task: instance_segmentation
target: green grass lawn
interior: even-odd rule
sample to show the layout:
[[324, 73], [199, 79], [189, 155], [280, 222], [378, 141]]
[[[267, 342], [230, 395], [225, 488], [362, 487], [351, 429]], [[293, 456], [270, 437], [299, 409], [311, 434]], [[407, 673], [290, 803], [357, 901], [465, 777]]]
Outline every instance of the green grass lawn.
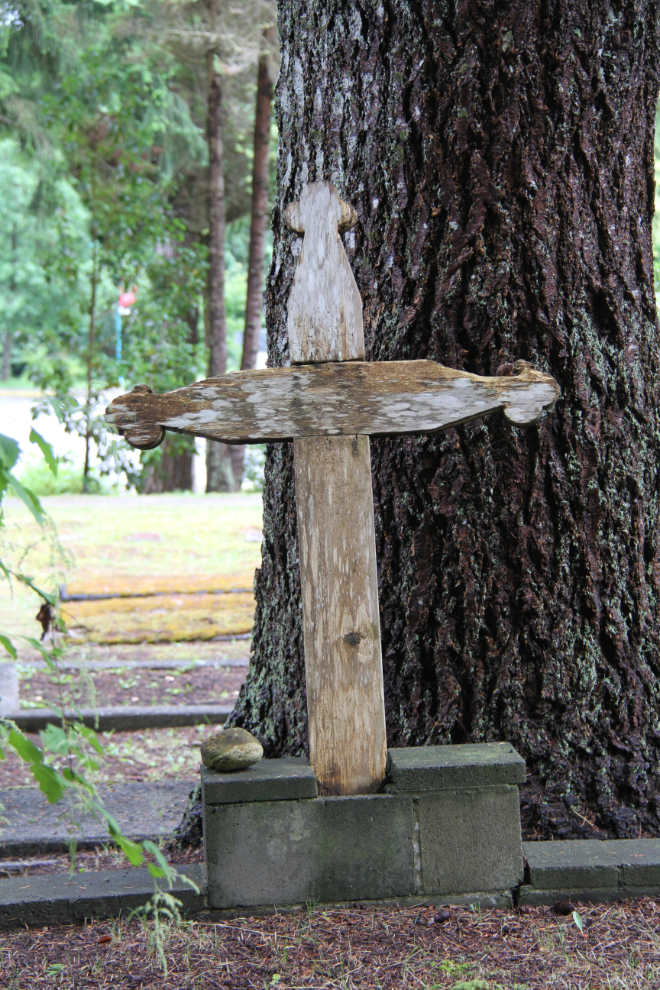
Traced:
[[[49, 591], [62, 584], [92, 580], [110, 576], [192, 576], [210, 574], [246, 574], [261, 564], [261, 550], [258, 536], [262, 522], [261, 494], [194, 495], [188, 494], [142, 496], [131, 495], [109, 496], [60, 495], [42, 498], [42, 503], [53, 524], [53, 531], [43, 532], [20, 501], [14, 498], [5, 500], [4, 548], [0, 556], [7, 558]], [[0, 585], [0, 631], [13, 635], [36, 635], [38, 630], [34, 618], [39, 602], [34, 592], [15, 584], [12, 591], [3, 581]]]

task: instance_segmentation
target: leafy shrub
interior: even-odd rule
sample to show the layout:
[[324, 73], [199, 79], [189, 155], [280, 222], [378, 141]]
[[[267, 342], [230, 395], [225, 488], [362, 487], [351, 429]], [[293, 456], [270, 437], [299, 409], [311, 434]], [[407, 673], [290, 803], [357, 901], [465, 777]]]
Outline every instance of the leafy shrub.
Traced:
[[[57, 476], [53, 475], [44, 461], [28, 463], [21, 471], [20, 478], [22, 484], [39, 497], [64, 494], [80, 494], [83, 490], [83, 481], [82, 470], [62, 461], [59, 462]], [[88, 491], [95, 494], [110, 494], [114, 491], [112, 485], [106, 480], [91, 476], [88, 479]]]

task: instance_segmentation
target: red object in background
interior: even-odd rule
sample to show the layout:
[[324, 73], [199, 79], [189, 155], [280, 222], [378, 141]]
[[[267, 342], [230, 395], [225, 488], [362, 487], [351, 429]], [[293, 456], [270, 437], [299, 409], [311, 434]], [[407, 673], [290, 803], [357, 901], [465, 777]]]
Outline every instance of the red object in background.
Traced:
[[136, 301], [136, 295], [131, 291], [127, 291], [129, 292], [124, 292], [119, 296], [118, 305], [123, 308], [130, 308]]

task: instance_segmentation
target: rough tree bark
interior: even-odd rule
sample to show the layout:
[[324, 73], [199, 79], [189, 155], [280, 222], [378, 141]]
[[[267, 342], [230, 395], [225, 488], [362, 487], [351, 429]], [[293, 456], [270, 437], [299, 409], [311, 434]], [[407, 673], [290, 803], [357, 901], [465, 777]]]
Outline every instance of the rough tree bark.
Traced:
[[[245, 323], [241, 370], [248, 370], [256, 367], [263, 307], [264, 264], [268, 210], [269, 146], [271, 106], [273, 91], [273, 82], [271, 78], [271, 58], [265, 53], [259, 57], [255, 116], [252, 184], [252, 205], [249, 249]], [[241, 487], [245, 446], [235, 445], [231, 450], [232, 465], [236, 489]]]
[[[227, 357], [225, 298], [225, 218], [224, 165], [222, 119], [222, 79], [215, 66], [216, 55], [210, 51], [207, 56], [207, 136], [209, 152], [209, 277], [205, 303], [207, 307], [207, 332], [209, 351], [208, 378], [226, 373]], [[227, 445], [207, 440], [207, 481], [206, 492], [230, 491], [234, 488], [230, 457]]]
[[[275, 246], [267, 298], [270, 364], [287, 362], [286, 309], [297, 245], [279, 218], [307, 180], [330, 178], [357, 209], [359, 224], [346, 243], [363, 299], [368, 356], [375, 360], [429, 358], [481, 374], [503, 373], [519, 357], [554, 375], [563, 392], [556, 411], [526, 433], [495, 416], [434, 437], [373, 441], [372, 460], [389, 745], [509, 739], [525, 757], [532, 777], [522, 796], [527, 834], [588, 835], [593, 824], [609, 835], [660, 834], [660, 738], [658, 418], [655, 395], [660, 368], [659, 335], [652, 280], [653, 139], [658, 83], [658, 5], [650, 0], [516, 0], [400, 0], [358, 6], [344, 0], [280, 0], [282, 67], [278, 84], [279, 190], [274, 216]], [[256, 580], [257, 609], [251, 666], [232, 721], [257, 733], [270, 755], [301, 752], [306, 746], [305, 695], [292, 448], [281, 443], [269, 449], [266, 472], [263, 563]]]

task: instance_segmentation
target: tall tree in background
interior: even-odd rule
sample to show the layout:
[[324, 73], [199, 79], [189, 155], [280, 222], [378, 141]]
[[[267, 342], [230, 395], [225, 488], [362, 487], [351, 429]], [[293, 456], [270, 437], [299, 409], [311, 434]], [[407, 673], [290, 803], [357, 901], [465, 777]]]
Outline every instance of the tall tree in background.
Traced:
[[[189, 3], [173, 2], [158, 4], [154, 7], [162, 23], [156, 26], [164, 43], [182, 60], [203, 65], [206, 71], [206, 127], [209, 163], [208, 194], [208, 215], [209, 278], [205, 304], [205, 329], [209, 355], [208, 374], [212, 377], [226, 372], [227, 344], [224, 287], [224, 249], [226, 216], [223, 126], [224, 122], [223, 83], [256, 62], [263, 42], [263, 32], [275, 22], [276, 12], [273, 0], [251, 0], [239, 6], [228, 0], [197, 0]], [[207, 441], [207, 492], [233, 490], [234, 484], [230, 455], [227, 446], [217, 442]]]
[[[660, 424], [656, 398], [660, 353], [652, 270], [653, 142], [660, 45], [657, 5], [649, 0], [602, 0], [598, 3], [529, 0], [496, 6], [484, 0], [379, 3], [359, 7], [345, 0], [280, 0], [282, 68], [278, 85], [279, 188], [274, 217], [275, 247], [266, 302], [271, 364], [287, 363], [286, 306], [295, 264], [292, 238], [281, 222], [281, 212], [309, 180], [331, 179], [358, 210], [358, 226], [345, 240], [364, 302], [365, 336], [370, 360], [428, 358], [480, 374], [505, 373], [523, 358], [557, 378], [563, 394], [555, 412], [525, 433], [494, 416], [432, 437], [374, 440], [372, 456], [389, 745], [509, 740], [525, 755], [531, 776], [522, 793], [526, 824], [543, 834], [586, 835], [594, 824], [610, 835], [660, 834], [660, 588], [658, 467]], [[303, 651], [292, 452], [289, 444], [272, 444], [266, 467], [263, 563], [256, 582], [257, 610], [250, 670], [232, 720], [257, 732], [270, 755], [302, 752], [306, 745]]]
[[[207, 339], [209, 350], [208, 377], [213, 377], [225, 374], [227, 367], [227, 345], [225, 299], [225, 204], [222, 105], [222, 79], [215, 62], [220, 58], [212, 48], [207, 53], [207, 136], [209, 155], [209, 272], [207, 302]], [[233, 487], [229, 451], [226, 444], [207, 440], [206, 468], [207, 472], [206, 492], [231, 491]], [[213, 0], [209, 0], [210, 13], [213, 17]]]
[[[272, 98], [275, 72], [274, 60], [271, 52], [265, 52], [260, 55], [258, 63], [253, 152], [252, 185], [252, 199], [245, 320], [241, 366], [241, 371], [256, 368], [257, 356], [262, 324], [265, 250], [268, 218], [269, 152]], [[242, 479], [245, 447], [241, 445], [234, 445], [231, 449], [231, 456], [235, 487], [239, 489]], [[277, 43], [276, 29], [272, 28], [266, 32], [265, 39], [271, 47]]]

